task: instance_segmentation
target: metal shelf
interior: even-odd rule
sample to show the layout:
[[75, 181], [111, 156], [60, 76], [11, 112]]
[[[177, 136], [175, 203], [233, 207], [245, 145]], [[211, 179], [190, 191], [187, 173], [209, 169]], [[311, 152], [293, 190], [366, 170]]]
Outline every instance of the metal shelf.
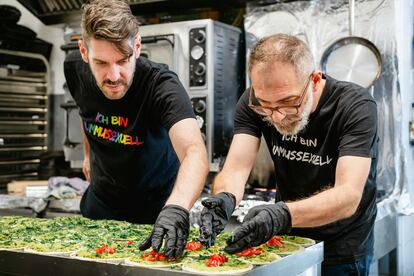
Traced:
[[0, 112], [13, 112], [30, 113], [47, 113], [47, 108], [14, 108], [4, 107], [0, 107]]
[[19, 172], [21, 173], [15, 174], [10, 174], [0, 175], [0, 181], [5, 182], [3, 181], [8, 182], [12, 180], [18, 179], [35, 178], [38, 176], [38, 172], [28, 171], [30, 172], [24, 171]]
[[29, 160], [14, 160], [0, 161], [0, 166], [5, 165], [9, 166], [10, 165], [30, 164], [38, 164], [40, 163], [40, 159], [31, 159]]
[[0, 147], [0, 152], [5, 151], [11, 152], [24, 151], [45, 151], [47, 150], [47, 146], [22, 146], [16, 147], [10, 146], [12, 147]]
[[47, 149], [48, 135], [47, 131], [48, 119], [48, 103], [49, 65], [47, 61], [42, 55], [30, 53], [0, 49], [0, 55], [8, 57], [8, 60], [19, 62], [30, 62], [34, 60], [43, 62], [46, 68], [44, 72], [35, 71], [18, 70], [19, 66], [11, 68], [9, 64], [3, 64], [0, 60], [0, 188], [10, 181], [29, 178], [36, 179], [38, 175], [38, 171], [41, 161], [40, 157]]
[[0, 125], [28, 125], [26, 124], [33, 125], [47, 125], [47, 121], [45, 120], [34, 120], [30, 121], [12, 120], [4, 120], [4, 121], [0, 119]]

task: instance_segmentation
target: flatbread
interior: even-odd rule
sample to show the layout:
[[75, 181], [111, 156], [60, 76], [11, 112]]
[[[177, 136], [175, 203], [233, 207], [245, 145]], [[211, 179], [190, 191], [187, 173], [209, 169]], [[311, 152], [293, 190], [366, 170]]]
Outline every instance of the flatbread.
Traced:
[[20, 247], [16, 248], [12, 247], [0, 247], [0, 251], [9, 251], [22, 252], [24, 251], [24, 247]]
[[77, 252], [75, 251], [64, 251], [66, 252], [60, 251], [39, 251], [28, 248], [24, 248], [23, 252], [29, 253], [42, 255], [57, 256], [61, 256], [63, 257], [68, 256], [66, 257], [71, 256]]
[[263, 256], [261, 255], [252, 257], [248, 257], [247, 256], [246, 261], [254, 265], [260, 265], [269, 264], [280, 260], [281, 259], [283, 258], [278, 255], [270, 252], [266, 252], [266, 251], [261, 254], [265, 254]]
[[91, 261], [109, 263], [113, 263], [117, 264], [124, 263], [124, 262], [126, 258], [123, 253], [120, 253], [116, 252], [113, 254], [109, 254], [105, 253], [98, 255], [94, 254], [91, 250], [81, 250], [70, 256], [73, 258], [81, 260]]
[[[24, 247], [25, 243], [21, 241], [10, 241], [2, 240], [2, 238], [0, 235], [0, 251], [24, 251]], [[2, 230], [1, 228], [0, 230]]]
[[282, 241], [286, 241], [290, 242], [295, 243], [304, 247], [307, 247], [315, 244], [316, 243], [315, 240], [309, 238], [297, 236], [293, 236], [283, 235], [282, 237], [281, 235]]
[[95, 258], [87, 258], [81, 257], [74, 255], [76, 256], [72, 256], [72, 258], [79, 260], [95, 262], [106, 263], [117, 264], [121, 264], [125, 262], [125, 258], [110, 258], [102, 259], [104, 258], [99, 259]]
[[24, 248], [24, 252], [43, 255], [60, 256], [70, 256], [77, 252], [80, 248], [81, 247], [77, 244], [72, 244], [65, 246], [64, 244], [52, 243], [47, 244], [41, 243], [29, 242], [31, 243], [26, 243]]
[[265, 244], [264, 244], [260, 247], [263, 248], [265, 251], [273, 253], [280, 255], [288, 255], [304, 250], [304, 247], [294, 243], [286, 241], [283, 241], [283, 247], [279, 247], [269, 246]]
[[[134, 266], [146, 267], [161, 268], [166, 268], [174, 266], [178, 266], [182, 264], [183, 263], [185, 258], [183, 257], [178, 259], [168, 260], [167, 259], [161, 260], [147, 260], [144, 255], [148, 255], [148, 257], [154, 257], [159, 254], [154, 251], [155, 250], [150, 249], [145, 251], [130, 255], [126, 260], [125, 263]], [[165, 258], [165, 255], [162, 255], [163, 258]], [[190, 260], [192, 259], [187, 259]]]
[[224, 263], [217, 267], [211, 267], [206, 264], [206, 259], [193, 260], [188, 262], [185, 262], [182, 266], [182, 270], [191, 272], [196, 273], [199, 275], [209, 275], [213, 274], [215, 275], [219, 274], [221, 275], [238, 274], [246, 272], [253, 268], [252, 264], [241, 260], [237, 258], [229, 258], [229, 261]]
[[270, 252], [264, 250], [260, 255], [249, 256], [243, 257], [245, 256], [238, 256], [238, 258], [239, 258], [254, 265], [262, 265], [277, 261], [281, 259], [282, 258], [278, 255], [274, 253]]
[[194, 250], [185, 250], [185, 251], [187, 254], [187, 256], [194, 257], [196, 257], [210, 255], [221, 253], [223, 248], [226, 246], [221, 244], [219, 244], [217, 243], [210, 247], [206, 247], [204, 246], [198, 250], [192, 251]]
[[163, 262], [157, 261], [152, 262], [146, 261], [142, 259], [138, 258], [130, 257], [125, 260], [124, 264], [132, 266], [144, 267], [151, 268], [169, 268], [173, 266], [179, 266], [183, 264], [183, 260], [181, 259], [178, 261], [172, 261], [168, 262], [164, 261]]
[[[138, 259], [146, 252], [140, 252], [137, 245], [152, 231], [152, 225], [138, 225], [120, 221], [104, 220], [92, 220], [78, 216], [74, 217], [62, 217], [51, 219], [45, 219], [18, 217], [0, 217], [0, 250], [20, 251], [38, 254], [60, 256], [69, 256], [76, 259], [88, 261], [119, 264], [126, 263], [127, 265], [154, 268], [171, 268], [183, 266], [183, 270], [194, 272], [200, 275], [217, 274], [224, 275], [242, 273], [252, 269], [252, 265], [260, 265], [279, 260], [281, 255], [288, 255], [300, 251], [304, 247], [312, 245], [315, 241], [304, 237], [288, 236], [277, 237], [277, 240], [285, 244], [281, 248], [271, 247], [264, 244], [259, 247], [265, 251], [261, 254], [249, 257], [227, 255], [223, 250], [227, 244], [226, 240], [231, 236], [231, 232], [222, 232], [216, 237], [215, 244], [209, 248], [203, 247], [199, 250], [193, 251], [188, 249], [183, 252], [185, 257], [174, 261], [151, 261]], [[210, 267], [206, 265], [206, 258], [216, 254], [227, 256], [228, 261], [217, 267]], [[188, 241], [199, 241], [199, 229], [192, 227]], [[105, 251], [97, 254], [97, 250], [105, 245], [117, 248], [111, 252]]]
[[[21, 241], [11, 240], [13, 241], [3, 239], [3, 238], [0, 234], [0, 251], [23, 251], [25, 243]], [[2, 230], [0, 227], [0, 231]]]

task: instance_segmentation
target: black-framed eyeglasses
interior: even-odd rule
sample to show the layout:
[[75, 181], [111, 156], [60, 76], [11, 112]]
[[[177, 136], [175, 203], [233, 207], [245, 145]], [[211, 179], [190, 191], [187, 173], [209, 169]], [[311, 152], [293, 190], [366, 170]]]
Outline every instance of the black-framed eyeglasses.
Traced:
[[[300, 95], [298, 96], [299, 98], [298, 102], [294, 105], [290, 105], [274, 107], [265, 107], [261, 106], [257, 99], [256, 99], [254, 95], [253, 87], [251, 86], [249, 94], [249, 100], [248, 105], [252, 110], [260, 115], [265, 116], [272, 116], [273, 112], [275, 111], [285, 116], [288, 115], [297, 115], [301, 106], [305, 95], [309, 84], [313, 74], [313, 72], [312, 72], [309, 77]], [[253, 96], [255, 99], [256, 103], [257, 104], [253, 104]]]

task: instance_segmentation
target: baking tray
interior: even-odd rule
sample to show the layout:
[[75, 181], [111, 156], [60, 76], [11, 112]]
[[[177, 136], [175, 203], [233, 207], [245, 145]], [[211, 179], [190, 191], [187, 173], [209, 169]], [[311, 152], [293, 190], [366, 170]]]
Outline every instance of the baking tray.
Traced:
[[[154, 269], [111, 264], [89, 261], [85, 261], [64, 257], [58, 257], [11, 251], [0, 251], [0, 275], [57, 275], [61, 276], [100, 275], [116, 275], [157, 276], [176, 275], [180, 276], [189, 275], [197, 275], [197, 274], [184, 271], [167, 269]], [[285, 257], [278, 261], [270, 264], [255, 267], [253, 270], [240, 274], [235, 275], [262, 276], [267, 275], [296, 275], [312, 268], [314, 269], [314, 275], [320, 274], [320, 265], [323, 260], [323, 242], [319, 242], [302, 251]]]

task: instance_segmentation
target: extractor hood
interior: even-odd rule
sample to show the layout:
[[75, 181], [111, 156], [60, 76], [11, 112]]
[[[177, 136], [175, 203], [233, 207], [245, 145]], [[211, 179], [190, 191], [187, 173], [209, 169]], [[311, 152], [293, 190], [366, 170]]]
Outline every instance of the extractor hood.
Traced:
[[[129, 0], [132, 12], [136, 15], [141, 15], [164, 12], [181, 12], [193, 9], [202, 8], [215, 8], [232, 7], [230, 8], [244, 7], [247, 0]], [[45, 25], [64, 23], [79, 22], [80, 18], [80, 12], [81, 6], [88, 0], [17, 0], [42, 21]]]

